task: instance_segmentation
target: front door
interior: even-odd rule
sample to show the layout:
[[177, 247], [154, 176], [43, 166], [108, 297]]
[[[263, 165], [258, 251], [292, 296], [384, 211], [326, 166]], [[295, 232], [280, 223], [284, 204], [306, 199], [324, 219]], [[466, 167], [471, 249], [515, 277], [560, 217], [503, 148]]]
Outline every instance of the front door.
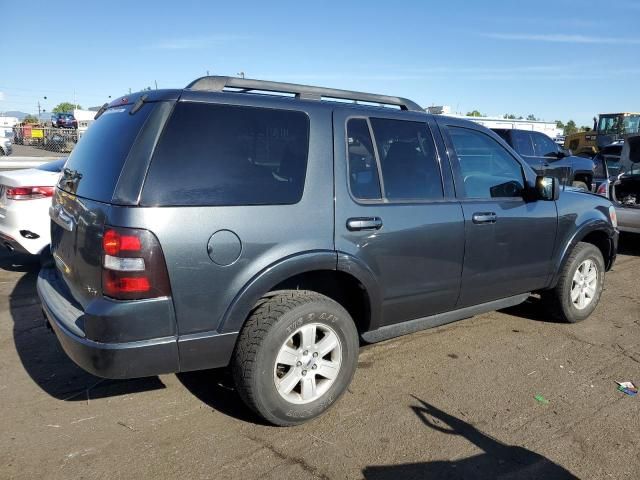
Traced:
[[449, 160], [439, 158], [426, 115], [418, 114], [376, 111], [370, 115], [353, 115], [353, 110], [347, 108], [334, 111], [335, 213], [335, 245], [340, 255], [347, 255], [372, 272], [379, 286], [381, 304], [372, 306], [382, 310], [381, 326], [431, 315], [453, 309], [458, 298], [464, 251], [464, 222], [460, 203], [454, 198]]
[[539, 132], [530, 132], [533, 140], [535, 154], [542, 164], [544, 168], [544, 175], [554, 177], [558, 179], [561, 185], [571, 185], [573, 180], [571, 175], [572, 171], [570, 161], [567, 157], [559, 155], [560, 151], [559, 146], [547, 136]]
[[528, 173], [530, 179], [526, 178], [521, 163], [490, 135], [478, 128], [464, 124], [438, 119], [450, 153], [455, 176], [456, 190], [461, 202], [465, 220], [465, 255], [460, 298], [457, 307], [465, 307], [536, 290], [546, 286], [550, 272], [557, 225], [556, 202], [534, 201], [524, 201], [523, 190], [525, 185], [535, 180], [533, 172]]

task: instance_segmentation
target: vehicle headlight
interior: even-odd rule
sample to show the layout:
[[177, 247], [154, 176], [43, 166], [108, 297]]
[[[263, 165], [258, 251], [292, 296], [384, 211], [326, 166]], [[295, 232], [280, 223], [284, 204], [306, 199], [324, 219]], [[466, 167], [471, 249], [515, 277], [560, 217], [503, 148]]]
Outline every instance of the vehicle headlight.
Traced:
[[618, 224], [617, 219], [617, 214], [614, 206], [612, 204], [609, 208], [609, 214], [611, 222], [614, 228], [617, 228]]

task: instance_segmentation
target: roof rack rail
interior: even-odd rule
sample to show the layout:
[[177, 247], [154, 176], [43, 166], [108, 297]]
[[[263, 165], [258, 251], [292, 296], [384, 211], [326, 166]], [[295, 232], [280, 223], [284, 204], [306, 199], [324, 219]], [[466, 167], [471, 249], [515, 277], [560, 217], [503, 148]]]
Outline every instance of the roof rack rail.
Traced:
[[296, 99], [315, 100], [330, 99], [360, 101], [385, 105], [399, 106], [402, 110], [415, 111], [424, 111], [418, 104], [408, 99], [399, 97], [336, 89], [280, 82], [267, 81], [224, 76], [203, 76], [190, 83], [186, 88], [191, 90], [221, 92], [226, 88], [237, 88], [244, 92], [258, 91], [294, 94]]

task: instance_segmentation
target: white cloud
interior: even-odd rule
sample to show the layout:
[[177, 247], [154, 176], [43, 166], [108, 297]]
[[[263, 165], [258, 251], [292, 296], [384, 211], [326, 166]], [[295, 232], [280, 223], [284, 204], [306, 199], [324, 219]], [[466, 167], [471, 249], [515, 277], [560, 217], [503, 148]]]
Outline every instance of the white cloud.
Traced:
[[640, 38], [609, 37], [605, 37], [586, 35], [556, 34], [548, 34], [492, 33], [483, 33], [482, 36], [488, 38], [500, 40], [529, 41], [560, 43], [593, 44], [599, 44], [636, 45], [640, 44]]
[[219, 35], [198, 36], [177, 38], [162, 40], [147, 46], [148, 49], [169, 50], [187, 50], [202, 49], [212, 47], [231, 42], [245, 40], [247, 37], [231, 34], [217, 34]]

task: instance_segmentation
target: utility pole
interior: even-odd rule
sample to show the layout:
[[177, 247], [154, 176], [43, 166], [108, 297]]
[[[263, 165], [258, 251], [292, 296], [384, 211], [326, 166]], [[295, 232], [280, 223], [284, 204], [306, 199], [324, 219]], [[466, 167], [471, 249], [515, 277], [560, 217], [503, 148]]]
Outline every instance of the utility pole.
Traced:
[[155, 86], [156, 91], [158, 89], [157, 82], [158, 81], [154, 80]]
[[240, 72], [239, 71], [237, 75], [241, 78], [244, 79], [245, 77], [245, 72], [243, 71]]

